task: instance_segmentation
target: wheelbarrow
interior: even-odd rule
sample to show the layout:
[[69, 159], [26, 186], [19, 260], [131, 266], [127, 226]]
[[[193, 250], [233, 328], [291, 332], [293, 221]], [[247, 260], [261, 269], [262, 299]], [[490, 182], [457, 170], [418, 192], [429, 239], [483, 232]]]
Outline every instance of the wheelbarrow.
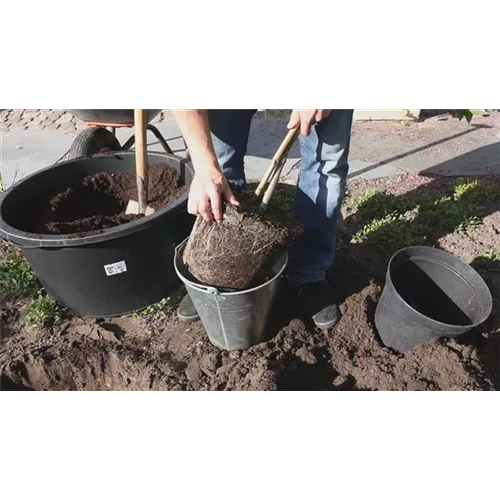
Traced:
[[[130, 128], [134, 127], [134, 109], [66, 109], [66, 111], [85, 122], [89, 128], [82, 131], [76, 138], [66, 156], [67, 159], [74, 159], [96, 155], [128, 150], [135, 144], [135, 135], [132, 135], [122, 146], [116, 136], [116, 128]], [[156, 138], [166, 153], [173, 154], [172, 150], [158, 129], [150, 123], [162, 110], [146, 110], [147, 128]]]

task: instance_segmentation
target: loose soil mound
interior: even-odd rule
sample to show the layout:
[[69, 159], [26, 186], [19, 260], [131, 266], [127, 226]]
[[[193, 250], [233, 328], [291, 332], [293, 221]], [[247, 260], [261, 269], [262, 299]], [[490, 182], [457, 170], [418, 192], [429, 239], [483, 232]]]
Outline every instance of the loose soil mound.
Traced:
[[486, 351], [498, 353], [498, 341], [477, 336], [460, 342], [450, 341], [436, 342], [416, 348], [406, 356], [401, 356], [382, 346], [372, 324], [373, 307], [381, 292], [379, 286], [371, 284], [346, 300], [342, 307], [343, 319], [335, 330], [324, 333], [290, 314], [297, 306], [292, 297], [282, 290], [270, 331], [271, 339], [244, 352], [226, 353], [210, 345], [200, 324], [187, 327], [173, 316], [168, 319], [155, 319], [147, 323], [141, 320], [127, 319], [89, 322], [75, 319], [53, 331], [28, 335], [23, 340], [11, 336], [3, 348], [9, 346], [10, 360], [0, 355], [4, 381], [12, 386], [43, 390], [478, 390], [493, 390], [492, 372], [484, 365], [483, 356]]
[[[34, 232], [40, 234], [71, 234], [82, 236], [98, 233], [104, 229], [117, 226], [138, 219], [142, 215], [126, 215], [125, 211], [129, 200], [138, 200], [135, 175], [127, 173], [112, 174], [108, 173], [101, 173], [77, 179], [63, 190], [55, 193], [40, 202], [38, 206], [33, 209], [34, 213], [41, 214], [35, 222]], [[180, 177], [176, 170], [170, 167], [165, 163], [156, 163], [150, 166], [149, 175], [149, 205], [158, 210], [167, 206], [180, 197], [187, 190], [187, 186], [180, 186]]]
[[[145, 319], [122, 318], [103, 321], [73, 319], [44, 330], [34, 330], [23, 327], [21, 308], [3, 306], [0, 351], [1, 389], [72, 390], [374, 390], [490, 390], [499, 388], [500, 330], [500, 262], [492, 252], [500, 249], [500, 212], [497, 202], [492, 200], [487, 203], [483, 224], [463, 232], [449, 231], [438, 225], [427, 226], [425, 234], [430, 242], [455, 254], [478, 269], [489, 285], [494, 299], [494, 309], [491, 318], [479, 328], [455, 340], [441, 340], [417, 347], [404, 356], [384, 347], [374, 327], [373, 316], [382, 288], [390, 250], [382, 246], [390, 234], [401, 235], [399, 220], [387, 219], [389, 226], [375, 225], [370, 237], [351, 238], [363, 223], [360, 216], [382, 200], [378, 198], [361, 207], [346, 210], [336, 265], [329, 278], [340, 296], [343, 316], [338, 326], [326, 332], [319, 331], [300, 314], [300, 302], [285, 285], [278, 295], [266, 341], [244, 352], [224, 353], [211, 345], [201, 324], [187, 325], [177, 321], [175, 307], [182, 295], [173, 298], [166, 316], [152, 316]], [[431, 195], [440, 199], [449, 190], [455, 179], [435, 180], [410, 175], [391, 180], [381, 180], [369, 186], [387, 190], [407, 203], [426, 184], [423, 196]], [[350, 190], [353, 195], [359, 194], [360, 184], [350, 183]]]
[[264, 281], [267, 273], [277, 259], [301, 232], [300, 226], [293, 220], [290, 210], [285, 208], [279, 203], [272, 203], [266, 212], [260, 212], [258, 202], [251, 191], [239, 193], [240, 209], [226, 204], [224, 218], [221, 223], [204, 221], [201, 217], [197, 219], [184, 253], [183, 260], [191, 274], [202, 284], [216, 287], [223, 290], [243, 290]]

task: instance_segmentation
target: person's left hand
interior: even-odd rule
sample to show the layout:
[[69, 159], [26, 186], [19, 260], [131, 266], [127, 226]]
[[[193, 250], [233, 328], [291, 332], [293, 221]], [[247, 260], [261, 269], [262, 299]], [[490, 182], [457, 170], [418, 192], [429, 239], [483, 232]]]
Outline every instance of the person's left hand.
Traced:
[[288, 129], [292, 129], [300, 126], [300, 128], [302, 135], [307, 136], [311, 133], [311, 127], [316, 123], [318, 123], [329, 116], [331, 110], [313, 109], [307, 110], [303, 110], [295, 109], [292, 113], [288, 125]]

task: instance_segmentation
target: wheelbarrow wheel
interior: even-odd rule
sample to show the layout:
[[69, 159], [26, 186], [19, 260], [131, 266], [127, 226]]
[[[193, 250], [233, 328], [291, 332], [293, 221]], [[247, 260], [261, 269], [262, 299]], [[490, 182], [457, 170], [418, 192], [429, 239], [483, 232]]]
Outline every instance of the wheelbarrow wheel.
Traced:
[[73, 143], [67, 157], [69, 160], [101, 154], [111, 153], [116, 151], [120, 151], [121, 147], [120, 143], [113, 133], [102, 127], [98, 127], [96, 128], [90, 128], [86, 129], [79, 134]]

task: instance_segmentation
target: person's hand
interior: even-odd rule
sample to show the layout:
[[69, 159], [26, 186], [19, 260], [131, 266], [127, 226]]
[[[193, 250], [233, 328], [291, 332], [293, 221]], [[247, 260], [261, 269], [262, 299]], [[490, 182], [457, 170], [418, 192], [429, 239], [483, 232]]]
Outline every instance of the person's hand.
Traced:
[[288, 125], [288, 129], [292, 129], [300, 126], [301, 134], [305, 136], [309, 135], [311, 131], [311, 127], [315, 124], [318, 123], [329, 116], [331, 110], [311, 109], [313, 110], [303, 110], [295, 109], [292, 113]]
[[188, 206], [188, 212], [193, 215], [201, 215], [207, 221], [214, 221], [221, 222], [223, 218], [223, 209], [222, 202], [223, 200], [235, 206], [239, 206], [239, 202], [233, 194], [226, 178], [220, 171], [205, 171], [196, 173], [192, 182], [189, 195]]

